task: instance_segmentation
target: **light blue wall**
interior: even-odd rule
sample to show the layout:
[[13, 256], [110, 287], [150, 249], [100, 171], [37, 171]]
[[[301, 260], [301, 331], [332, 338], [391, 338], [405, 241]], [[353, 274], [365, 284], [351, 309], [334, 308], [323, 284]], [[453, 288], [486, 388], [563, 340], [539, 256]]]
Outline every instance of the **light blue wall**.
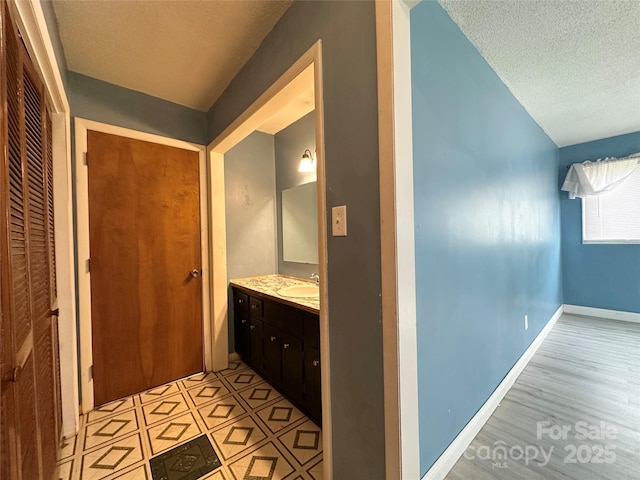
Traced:
[[199, 111], [139, 92], [102, 81], [74, 72], [69, 71], [67, 75], [68, 79], [68, 92], [72, 117], [78, 117], [145, 132], [204, 145], [208, 143], [206, 133], [206, 112]]
[[[437, 2], [422, 2], [411, 11], [414, 176], [420, 449], [420, 467], [424, 474], [483, 404], [562, 303], [559, 200], [557, 191], [558, 149], [522, 107]], [[524, 314], [529, 316], [529, 330], [524, 330]]]
[[278, 273], [291, 276], [308, 279], [312, 273], [318, 273], [318, 265], [283, 261], [282, 203], [282, 191], [289, 188], [315, 181], [316, 177], [315, 172], [309, 173], [298, 172], [299, 161], [305, 149], [315, 152], [315, 112], [311, 112], [278, 133], [274, 136], [275, 145], [276, 177], [276, 216], [278, 243]]
[[[567, 192], [561, 192], [560, 199], [562, 222], [562, 250], [564, 281], [564, 299], [567, 304], [625, 311], [640, 313], [640, 244], [612, 245], [582, 244], [582, 220], [581, 199], [569, 200]], [[622, 157], [640, 151], [640, 132], [628, 134], [566, 147], [560, 149], [559, 186], [564, 179], [569, 164], [613, 156]]]
[[224, 155], [225, 216], [226, 220], [227, 270], [228, 279], [232, 279], [273, 274], [277, 273], [278, 264], [276, 240], [276, 174], [273, 135], [255, 131]]

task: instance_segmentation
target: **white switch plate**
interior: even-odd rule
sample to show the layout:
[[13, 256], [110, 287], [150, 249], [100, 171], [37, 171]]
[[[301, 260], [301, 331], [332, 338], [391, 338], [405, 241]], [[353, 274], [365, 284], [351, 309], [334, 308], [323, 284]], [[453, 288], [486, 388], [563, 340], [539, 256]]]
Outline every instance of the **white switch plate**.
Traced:
[[332, 207], [332, 236], [347, 236], [347, 218], [346, 205], [340, 206]]

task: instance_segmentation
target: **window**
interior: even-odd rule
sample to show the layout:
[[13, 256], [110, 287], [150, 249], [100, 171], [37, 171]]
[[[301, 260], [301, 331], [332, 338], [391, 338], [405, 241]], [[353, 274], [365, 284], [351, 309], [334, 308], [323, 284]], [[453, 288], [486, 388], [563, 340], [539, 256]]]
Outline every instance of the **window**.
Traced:
[[583, 243], [640, 243], [640, 166], [612, 191], [596, 196], [589, 196], [582, 199], [583, 221]]

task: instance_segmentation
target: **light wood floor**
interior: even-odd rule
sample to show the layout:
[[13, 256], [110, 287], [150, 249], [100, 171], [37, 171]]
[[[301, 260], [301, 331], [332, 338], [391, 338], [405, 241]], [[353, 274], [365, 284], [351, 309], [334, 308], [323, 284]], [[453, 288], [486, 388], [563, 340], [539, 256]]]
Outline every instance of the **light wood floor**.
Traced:
[[[492, 416], [448, 475], [447, 480], [640, 480], [640, 324], [636, 324], [567, 315], [563, 315]], [[507, 447], [506, 457], [501, 458], [499, 446]], [[586, 430], [592, 438], [581, 438]], [[565, 426], [566, 436], [559, 432]], [[531, 460], [525, 460], [527, 451]]]

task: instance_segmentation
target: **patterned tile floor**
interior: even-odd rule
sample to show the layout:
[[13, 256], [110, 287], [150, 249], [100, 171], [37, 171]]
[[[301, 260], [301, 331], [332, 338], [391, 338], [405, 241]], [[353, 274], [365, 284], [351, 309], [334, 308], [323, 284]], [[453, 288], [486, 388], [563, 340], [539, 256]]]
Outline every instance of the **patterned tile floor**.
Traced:
[[246, 365], [240, 362], [232, 362], [229, 369], [215, 373], [202, 373], [107, 404], [82, 417], [79, 435], [65, 441], [58, 464], [58, 479], [63, 480], [152, 480], [148, 459], [206, 433], [223, 466], [204, 476], [202, 480], [318, 480], [322, 478], [322, 432], [317, 426]]

